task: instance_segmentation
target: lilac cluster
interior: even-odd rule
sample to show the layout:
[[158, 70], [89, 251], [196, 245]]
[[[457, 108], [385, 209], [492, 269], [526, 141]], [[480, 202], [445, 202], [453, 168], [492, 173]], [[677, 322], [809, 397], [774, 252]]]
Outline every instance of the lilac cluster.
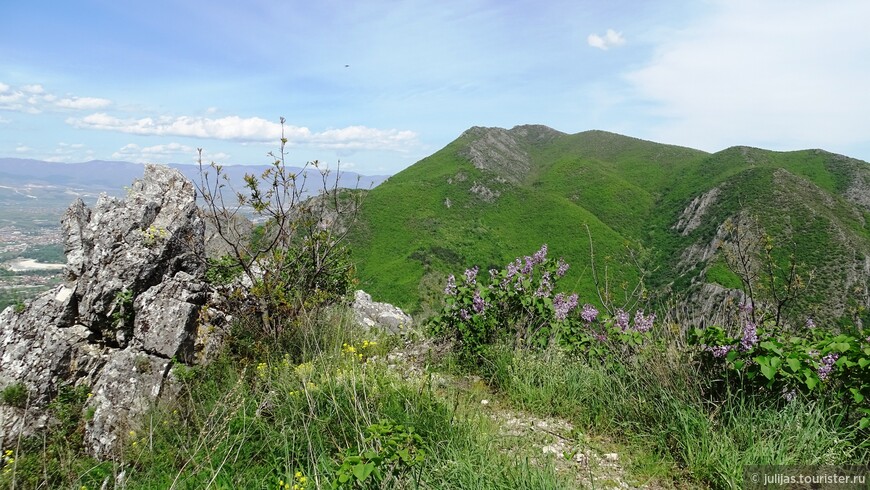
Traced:
[[474, 266], [474, 267], [470, 269], [466, 269], [465, 274], [464, 272], [465, 278], [465, 283], [472, 286], [476, 284], [476, 278], [479, 270], [478, 266]]
[[655, 318], [655, 314], [651, 314], [647, 316], [644, 315], [644, 311], [640, 309], [636, 311], [634, 318], [634, 329], [639, 332], [644, 333], [649, 331], [652, 329]]
[[757, 333], [757, 325], [751, 322], [747, 322], [744, 328], [743, 335], [740, 343], [740, 347], [741, 351], [745, 352], [751, 350], [758, 343], [759, 339]]
[[630, 320], [630, 315], [621, 308], [616, 310], [614, 317], [614, 326], [618, 328], [624, 332], [628, 329]]
[[535, 253], [532, 257], [532, 261], [536, 264], [543, 263], [546, 259], [548, 248], [546, 244], [543, 244], [540, 250]]
[[476, 314], [481, 314], [485, 311], [486, 307], [486, 302], [482, 298], [479, 291], [475, 291], [473, 298], [473, 302], [472, 305], [473, 309]]
[[789, 402], [793, 401], [796, 397], [797, 393], [795, 389], [788, 390], [785, 386], [782, 390], [782, 395], [784, 399], [788, 402]]
[[818, 369], [817, 373], [820, 379], [823, 380], [827, 379], [833, 369], [833, 366], [839, 357], [839, 354], [835, 353], [830, 353], [821, 359], [821, 364]]
[[584, 306], [582, 311], [580, 315], [582, 319], [588, 323], [595, 321], [599, 312], [592, 305], [587, 303]]
[[553, 284], [551, 283], [550, 276], [549, 272], [543, 272], [541, 280], [538, 289], [535, 294], [536, 297], [549, 297], [552, 292], [553, 288]]
[[808, 317], [805, 324], [806, 328], [811, 329], [816, 328], [816, 325], [812, 317]]
[[559, 258], [558, 265], [556, 273], [556, 277], [559, 278], [563, 277], [566, 273], [570, 266], [561, 258]]
[[451, 296], [457, 295], [457, 288], [455, 280], [455, 276], [451, 274], [448, 278], [447, 284], [444, 290], [444, 294]]
[[555, 311], [555, 316], [556, 320], [561, 321], [565, 320], [570, 312], [578, 306], [578, 296], [576, 293], [571, 295], [570, 297], [566, 297], [564, 293], [559, 293], [554, 298], [553, 303]]
[[464, 321], [468, 321], [471, 317], [467, 310], [463, 308], [459, 311], [459, 315], [462, 320]]
[[726, 356], [733, 346], [729, 345], [723, 346], [703, 346], [706, 350], [710, 352], [715, 358], [721, 358]]
[[746, 314], [752, 313], [753, 309], [752, 303], [748, 303], [742, 302], [738, 305], [739, 312]]
[[517, 278], [513, 288], [517, 291], [523, 291], [522, 280], [526, 277], [531, 277], [534, 267], [546, 261], [548, 247], [545, 243], [539, 251], [530, 256], [526, 256], [522, 258], [518, 258], [506, 265], [507, 274], [501, 284], [501, 287], [505, 287], [515, 278]]

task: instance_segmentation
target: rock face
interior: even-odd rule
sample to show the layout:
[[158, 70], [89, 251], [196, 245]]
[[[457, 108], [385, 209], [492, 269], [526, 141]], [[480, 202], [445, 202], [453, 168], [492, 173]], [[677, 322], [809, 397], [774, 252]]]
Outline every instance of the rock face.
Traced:
[[366, 328], [379, 328], [393, 334], [400, 333], [410, 327], [413, 322], [412, 317], [403, 312], [401, 309], [390, 304], [373, 301], [370, 295], [361, 290], [355, 292], [354, 302], [351, 307], [358, 323]]
[[86, 387], [91, 392], [86, 407], [94, 414], [87, 423], [85, 439], [94, 455], [103, 457], [113, 455], [136, 419], [148, 410], [165, 389], [172, 359], [191, 363], [197, 356], [194, 346], [208, 343], [197, 337], [199, 313], [208, 298], [203, 278], [203, 224], [195, 199], [195, 187], [175, 170], [149, 164], [142, 179], [135, 182], [125, 200], [102, 196], [91, 210], [80, 199], [71, 205], [62, 219], [67, 257], [65, 284], [40, 296], [19, 313], [8, 307], [0, 316], [0, 389], [22, 383], [28, 392], [28, 409], [0, 406], [0, 444], [21, 433], [28, 434], [49, 424], [45, 408], [64, 387]]

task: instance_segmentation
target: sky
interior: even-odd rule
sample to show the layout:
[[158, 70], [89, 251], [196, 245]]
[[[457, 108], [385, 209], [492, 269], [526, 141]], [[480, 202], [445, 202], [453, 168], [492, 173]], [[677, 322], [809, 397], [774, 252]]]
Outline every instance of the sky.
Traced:
[[297, 165], [313, 160], [369, 175], [393, 174], [443, 147], [472, 126], [511, 127], [522, 124], [543, 124], [567, 133], [597, 129], [715, 152], [738, 144], [777, 150], [820, 148], [870, 161], [870, 2], [863, 0], [447, 0], [433, 1], [159, 0], [0, 0], [0, 156], [66, 162], [98, 160], [193, 164], [201, 147], [204, 160], [225, 164], [265, 164], [279, 147], [282, 131], [287, 140], [287, 163]]

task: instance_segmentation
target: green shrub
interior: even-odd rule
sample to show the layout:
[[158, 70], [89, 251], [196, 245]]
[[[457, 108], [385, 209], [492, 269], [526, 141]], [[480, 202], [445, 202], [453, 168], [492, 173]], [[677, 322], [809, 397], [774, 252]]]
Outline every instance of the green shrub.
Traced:
[[26, 386], [22, 383], [15, 383], [4, 388], [0, 394], [0, 402], [5, 405], [18, 408], [25, 408], [28, 401], [28, 391]]

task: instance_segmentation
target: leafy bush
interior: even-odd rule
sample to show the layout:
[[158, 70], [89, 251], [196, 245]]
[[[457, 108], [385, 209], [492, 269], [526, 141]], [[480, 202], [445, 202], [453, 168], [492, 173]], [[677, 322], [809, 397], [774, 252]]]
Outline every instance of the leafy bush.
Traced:
[[445, 288], [446, 306], [432, 321], [435, 334], [454, 338], [458, 343], [461, 356], [466, 360], [472, 360], [481, 354], [484, 347], [505, 340], [516, 346], [530, 346], [541, 348], [554, 343], [580, 355], [602, 358], [618, 354], [630, 353], [643, 343], [654, 322], [655, 314], [645, 315], [643, 310], [636, 310], [633, 320], [628, 312], [621, 308], [614, 308], [611, 313], [600, 314], [596, 307], [588, 303], [580, 308], [578, 294], [554, 293], [558, 280], [564, 276], [570, 266], [564, 260], [548, 258], [548, 246], [544, 245], [531, 256], [518, 258], [501, 270], [490, 270], [488, 278], [479, 276], [477, 266], [466, 270], [459, 285], [452, 274]]
[[771, 325], [758, 326], [746, 319], [741, 337], [730, 337], [721, 326], [692, 330], [689, 341], [703, 350], [705, 363], [712, 376], [721, 374], [733, 383], [745, 383], [756, 390], [779, 394], [789, 402], [799, 392], [814, 395], [830, 394], [856, 415], [859, 430], [870, 428], [870, 338], [862, 334], [834, 333], [814, 326], [812, 320], [808, 320], [808, 328], [806, 336], [788, 333]]
[[364, 444], [371, 447], [360, 451], [349, 450], [340, 467], [336, 470], [332, 488], [367, 488], [382, 485], [391, 478], [400, 478], [424, 460], [425, 454], [422, 437], [416, 433], [413, 427], [396, 424], [389, 419], [367, 427], [368, 436], [364, 440]]
[[[209, 261], [207, 277], [212, 283], [220, 285], [233, 284], [237, 290], [234, 296], [239, 312], [256, 317], [258, 334], [274, 340], [294, 325], [298, 317], [343, 299], [353, 283], [354, 270], [344, 240], [348, 224], [353, 221], [360, 203], [361, 194], [338, 189], [339, 174], [332, 178], [328, 169], [322, 168], [317, 161], [306, 163], [298, 173], [285, 166], [287, 140], [282, 134], [280, 152], [272, 155], [272, 165], [260, 175], [245, 174], [243, 189], [233, 189], [222, 166], [214, 163], [205, 169], [200, 158], [200, 181], [198, 188], [217, 236], [221, 238], [228, 251], [225, 256]], [[318, 176], [319, 183], [311, 190], [307, 184], [308, 175]], [[251, 230], [248, 219], [239, 219], [246, 214], [262, 224]], [[239, 276], [245, 280], [234, 281]]]

